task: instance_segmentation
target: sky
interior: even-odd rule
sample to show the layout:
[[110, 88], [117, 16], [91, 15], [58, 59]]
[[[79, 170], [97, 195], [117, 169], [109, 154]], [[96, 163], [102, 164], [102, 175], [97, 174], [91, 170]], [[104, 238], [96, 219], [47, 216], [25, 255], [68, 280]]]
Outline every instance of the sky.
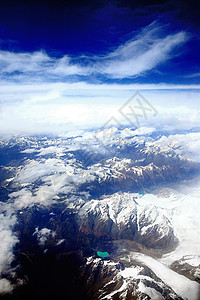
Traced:
[[121, 107], [138, 91], [158, 113], [156, 119], [149, 118], [149, 123], [155, 122], [160, 125], [163, 116], [168, 123], [178, 117], [178, 122], [186, 117], [197, 125], [199, 116], [200, 42], [199, 34], [200, 24], [198, 13], [200, 6], [196, 1], [58, 1], [13, 1], [9, 0], [0, 2], [0, 134], [24, 133], [63, 132], [72, 128], [83, 129], [91, 127], [102, 126], [113, 116], [121, 124], [123, 116], [120, 112]]

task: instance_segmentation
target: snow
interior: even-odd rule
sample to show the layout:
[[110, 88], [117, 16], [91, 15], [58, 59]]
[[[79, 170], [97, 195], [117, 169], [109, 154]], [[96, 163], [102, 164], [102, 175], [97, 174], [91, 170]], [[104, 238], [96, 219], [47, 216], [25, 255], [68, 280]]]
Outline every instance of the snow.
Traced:
[[153, 288], [148, 287], [147, 288], [141, 280], [138, 285], [139, 289], [139, 291], [143, 293], [148, 295], [152, 300], [164, 300], [164, 297], [158, 292]]
[[149, 267], [164, 283], [168, 285], [181, 297], [186, 300], [186, 299], [193, 300], [198, 300], [199, 298], [200, 286], [197, 282], [189, 280], [188, 278], [173, 271], [163, 264], [152, 258], [146, 255], [139, 253], [132, 253], [132, 259], [142, 263]]
[[[111, 299], [112, 296], [116, 294], [114, 293], [125, 291], [124, 294], [124, 298], [123, 298], [123, 294], [121, 294], [121, 298], [125, 299], [126, 299], [126, 296], [127, 286], [132, 282], [128, 280], [134, 279], [138, 279], [140, 280], [138, 284], [138, 290], [143, 293], [146, 294], [152, 298], [150, 299], [156, 300], [160, 300], [164, 299], [160, 293], [158, 292], [153, 288], [147, 287], [143, 282], [144, 278], [146, 280], [155, 282], [155, 280], [147, 276], [141, 275], [138, 274], [144, 269], [144, 268], [140, 266], [132, 266], [134, 267], [130, 267], [126, 268], [118, 273], [118, 277], [120, 275], [123, 277], [124, 281], [123, 285], [118, 290], [114, 291], [107, 296], [107, 298], [101, 298], [104, 299]], [[107, 286], [109, 283], [106, 285]]]
[[104, 265], [115, 266], [117, 263], [116, 262], [104, 260], [104, 262], [103, 260]]
[[127, 268], [126, 268], [122, 271], [119, 273], [123, 278], [127, 278], [131, 277], [136, 278], [143, 268], [138, 266], [133, 267]]
[[[199, 238], [200, 234], [200, 179], [194, 187], [193, 183], [189, 186], [177, 185], [172, 189], [162, 189], [156, 194], [146, 194], [143, 196], [137, 194], [125, 193], [121, 194], [117, 193], [105, 198], [101, 200], [93, 200], [86, 203], [81, 209], [79, 213], [82, 217], [89, 212], [96, 214], [98, 212], [103, 220], [112, 219], [113, 222], [119, 226], [121, 224], [125, 224], [131, 220], [133, 223], [137, 215], [137, 222], [138, 232], [141, 234], [147, 234], [151, 232], [152, 228], [156, 228], [160, 238], [169, 234], [169, 229], [173, 228], [175, 236], [179, 239], [179, 243], [176, 249], [164, 255], [157, 260], [161, 267], [165, 265], [165, 270], [169, 270], [169, 266], [175, 261], [189, 264], [194, 267], [197, 267], [200, 263], [200, 242]], [[177, 277], [178, 275], [174, 277], [181, 282], [185, 282], [184, 278], [187, 282], [182, 285], [188, 283], [191, 287], [191, 281], [187, 281], [184, 277]], [[128, 271], [133, 272], [133, 270]]]
[[[167, 235], [169, 232], [169, 227], [171, 227], [171, 224], [169, 220], [166, 216], [165, 211], [161, 208], [149, 203], [149, 205], [142, 205], [143, 203], [142, 198], [139, 202], [140, 204], [137, 208], [138, 214], [137, 212], [138, 222], [138, 231], [139, 229], [142, 235], [147, 234], [153, 228], [157, 228], [157, 232], [160, 233], [160, 238]], [[140, 220], [143, 221], [143, 220], [147, 221], [147, 225], [143, 225], [143, 222], [140, 222]]]
[[200, 268], [197, 268], [194, 273], [195, 278], [196, 277], [199, 277], [200, 279]]
[[58, 241], [56, 245], [58, 246], [62, 244], [65, 240], [66, 239], [62, 239]]
[[174, 208], [172, 212], [171, 219], [173, 226], [175, 234], [179, 240], [179, 244], [177, 248], [172, 252], [163, 256], [162, 261], [163, 262], [168, 265], [172, 264], [176, 260], [180, 260], [184, 257], [190, 255], [190, 260], [186, 263], [193, 265], [198, 265], [200, 262], [199, 258], [200, 248], [200, 238], [199, 240], [200, 232], [200, 200], [199, 196], [200, 192], [200, 186], [198, 183], [198, 188], [190, 187], [187, 191], [182, 189], [181, 189], [184, 194], [177, 194], [177, 198], [174, 202]]
[[88, 257], [87, 260], [86, 265], [88, 265], [93, 262], [94, 259], [92, 255], [91, 257]]
[[127, 283], [128, 282], [124, 281], [121, 287], [118, 289], [105, 296], [102, 298], [101, 299], [101, 300], [106, 299], [112, 299], [112, 295], [113, 296], [117, 293], [121, 292], [125, 290], [126, 292], [127, 288]]
[[185, 255], [179, 263], [182, 264], [186, 263], [192, 266], [195, 266], [196, 267], [200, 265], [200, 256], [194, 255], [195, 256], [190, 255], [186, 255], [186, 257]]
[[123, 223], [127, 223], [130, 219], [131, 218], [129, 217], [134, 218], [136, 214], [136, 203], [134, 199], [135, 193], [134, 195], [126, 193], [122, 195], [121, 195], [117, 193], [109, 197], [102, 200], [92, 200], [88, 202], [80, 209], [79, 214], [81, 217], [90, 212], [93, 212], [94, 214], [98, 213], [101, 217], [102, 219], [106, 219], [110, 218], [114, 223], [118, 224]]
[[[200, 263], [199, 255], [200, 251], [200, 197], [199, 199], [200, 191], [200, 180], [198, 180], [196, 184], [191, 183], [188, 187], [186, 183], [174, 186], [174, 189], [167, 189], [164, 191], [158, 191], [157, 195], [151, 194], [146, 194], [138, 200], [139, 206], [137, 210], [138, 218], [138, 229], [144, 234], [150, 226], [150, 224], [157, 224], [160, 226], [161, 234], [166, 235], [168, 227], [163, 224], [164, 219], [168, 220], [168, 224], [174, 229], [174, 233], [179, 241], [178, 247], [173, 251], [164, 255], [159, 261], [169, 266], [175, 261], [180, 260], [184, 257], [190, 255], [190, 259], [187, 259], [187, 263], [196, 266]], [[141, 224], [139, 224], [139, 220], [142, 216], [144, 213], [148, 218], [151, 216], [151, 220], [146, 227], [141, 228]]]

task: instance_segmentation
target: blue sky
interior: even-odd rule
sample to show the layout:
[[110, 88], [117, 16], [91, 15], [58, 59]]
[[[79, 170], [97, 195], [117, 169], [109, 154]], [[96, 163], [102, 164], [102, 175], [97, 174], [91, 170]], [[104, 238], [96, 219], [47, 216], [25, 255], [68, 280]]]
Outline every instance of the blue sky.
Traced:
[[[10, 63], [22, 52], [33, 57], [35, 52], [43, 54], [44, 60], [40, 57], [38, 62], [42, 67], [47, 59], [57, 61], [65, 68], [72, 69], [63, 76], [55, 75], [51, 80], [82, 80], [89, 81], [130, 83], [137, 82], [153, 83], [157, 82], [182, 83], [199, 83], [200, 49], [198, 7], [190, 1], [168, 1], [159, 3], [159, 1], [136, 1], [134, 5], [126, 1], [117, 2], [109, 1], [76, 2], [71, 2], [60, 1], [56, 2], [46, 1], [8, 1], [0, 4], [0, 42], [1, 50], [6, 51], [1, 53], [1, 67]], [[3, 77], [16, 77], [25, 70], [17, 68], [3, 68]], [[124, 67], [117, 65], [118, 71], [114, 72], [112, 64], [116, 64], [120, 60]], [[15, 58], [10, 57], [6, 60], [6, 53], [16, 53]], [[130, 67], [125, 72], [126, 62]]]
[[[118, 98], [124, 101], [136, 91], [149, 91], [149, 97], [159, 105], [168, 94], [173, 92], [175, 102], [183, 104], [189, 94], [195, 95], [195, 103], [197, 103], [199, 87], [200, 71], [200, 40], [199, 35], [200, 23], [198, 14], [199, 5], [192, 1], [70, 1], [13, 1], [9, 0], [0, 3], [0, 82], [1, 86], [0, 99], [2, 118], [9, 120], [9, 114], [13, 109], [19, 120], [18, 105], [22, 105], [20, 109], [21, 113], [26, 108], [33, 103], [41, 103], [44, 108], [44, 100], [38, 101], [50, 94], [50, 99], [45, 100], [46, 105], [50, 105], [52, 101], [59, 106], [62, 101], [76, 106], [80, 102], [86, 106], [91, 105], [91, 97], [93, 106], [104, 105], [106, 109], [113, 101], [117, 105]], [[9, 125], [4, 122], [4, 128]]]

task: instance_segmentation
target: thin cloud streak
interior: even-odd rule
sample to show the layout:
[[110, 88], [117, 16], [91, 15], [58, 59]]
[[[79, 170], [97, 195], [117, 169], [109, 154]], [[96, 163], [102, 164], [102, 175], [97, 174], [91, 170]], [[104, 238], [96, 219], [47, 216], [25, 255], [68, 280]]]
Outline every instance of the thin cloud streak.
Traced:
[[195, 73], [183, 76], [186, 78], [193, 78], [200, 77], [200, 72], [196, 73]]
[[148, 32], [143, 36], [138, 39], [128, 42], [124, 45], [120, 47], [110, 55], [111, 61], [107, 63], [102, 67], [101, 71], [109, 76], [113, 78], [126, 78], [139, 75], [145, 72], [153, 69], [162, 63], [172, 58], [173, 58], [172, 50], [177, 46], [185, 43], [188, 39], [186, 32], [180, 32], [176, 34], [169, 35], [164, 38], [156, 38], [153, 36], [154, 30], [152, 33]]

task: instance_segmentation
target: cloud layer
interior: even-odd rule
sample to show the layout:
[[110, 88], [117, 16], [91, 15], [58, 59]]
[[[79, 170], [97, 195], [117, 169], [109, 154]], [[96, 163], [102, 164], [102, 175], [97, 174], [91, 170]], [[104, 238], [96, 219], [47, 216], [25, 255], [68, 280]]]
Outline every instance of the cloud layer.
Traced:
[[[139, 90], [141, 95], [159, 112], [154, 116], [153, 111], [148, 111], [146, 120], [142, 115], [140, 109], [137, 109], [138, 119], [140, 127], [143, 126], [171, 128], [171, 129], [190, 128], [200, 125], [199, 120], [200, 113], [199, 104], [199, 90], [197, 85], [166, 85], [162, 84], [154, 85], [144, 85], [140, 84], [134, 85], [111, 85], [101, 84], [71, 83], [66, 84], [62, 83], [52, 84], [23, 85], [19, 84], [9, 85], [6, 84], [1, 86], [0, 119], [0, 134], [26, 134], [49, 133], [59, 134], [68, 132], [70, 133], [91, 128], [104, 127], [111, 118], [115, 126], [121, 125], [134, 127], [120, 112], [121, 107]], [[137, 100], [133, 100], [126, 107], [126, 113], [132, 107], [139, 105]], [[150, 109], [149, 104], [143, 102], [143, 105]], [[133, 124], [136, 121], [132, 115]]]

